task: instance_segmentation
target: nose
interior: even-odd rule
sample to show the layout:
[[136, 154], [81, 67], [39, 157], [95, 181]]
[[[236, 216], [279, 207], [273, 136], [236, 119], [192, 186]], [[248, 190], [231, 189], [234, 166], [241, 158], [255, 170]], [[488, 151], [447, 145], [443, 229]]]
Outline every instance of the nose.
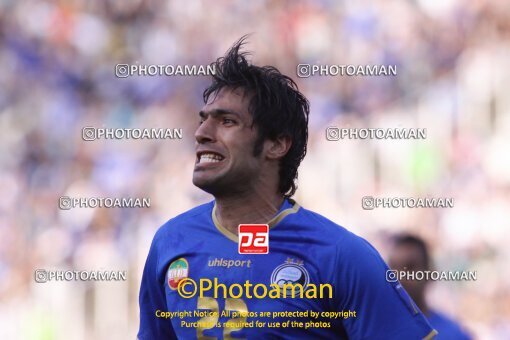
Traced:
[[208, 117], [204, 119], [195, 132], [195, 138], [198, 143], [201, 144], [208, 142], [214, 142], [215, 140], [215, 136], [214, 138], [215, 132], [213, 131], [215, 131], [212, 120]]

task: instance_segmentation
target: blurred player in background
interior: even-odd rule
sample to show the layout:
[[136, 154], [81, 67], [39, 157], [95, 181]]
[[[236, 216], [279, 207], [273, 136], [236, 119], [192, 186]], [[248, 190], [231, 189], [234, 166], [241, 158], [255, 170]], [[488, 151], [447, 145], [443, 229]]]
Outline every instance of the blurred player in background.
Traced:
[[[215, 63], [216, 72], [211, 85], [204, 91], [204, 106], [200, 112], [200, 124], [196, 132], [196, 161], [193, 176], [193, 184], [214, 196], [215, 200], [190, 210], [172, 219], [160, 228], [154, 237], [144, 270], [140, 292], [140, 339], [244, 338], [259, 339], [275, 338], [296, 339], [316, 338], [333, 339], [417, 339], [434, 337], [435, 332], [400, 284], [385, 281], [385, 273], [388, 268], [378, 253], [368, 242], [321, 216], [299, 206], [291, 197], [295, 192], [298, 167], [306, 153], [309, 106], [307, 99], [300, 93], [294, 81], [271, 66], [260, 67], [250, 64], [242, 52], [243, 38]], [[288, 284], [304, 287], [328, 283], [333, 287], [333, 296], [320, 298], [255, 298], [244, 295], [240, 298], [214, 296], [211, 290], [202, 297], [183, 298], [179, 289], [185, 283], [205, 279], [216, 280], [227, 287], [248, 282], [252, 285], [277, 286]], [[280, 312], [351, 312], [341, 318], [295, 319], [313, 326], [282, 328], [266, 326], [272, 322], [284, 322], [292, 317], [223, 317], [223, 310], [247, 313]], [[267, 254], [240, 254], [238, 227], [242, 223], [269, 224], [269, 250]], [[195, 315], [167, 318], [157, 317], [160, 312], [182, 312], [206, 310], [217, 313], [201, 319]], [[265, 321], [264, 327], [244, 327], [242, 322]], [[227, 266], [229, 260], [238, 265]]]
[[[391, 268], [398, 271], [426, 271], [431, 270], [431, 263], [427, 246], [423, 240], [417, 236], [405, 234], [401, 234], [394, 237], [392, 250], [388, 262]], [[425, 294], [428, 280], [409, 280], [405, 279], [399, 280], [417, 304], [420, 309], [426, 316], [430, 323], [439, 333], [438, 339], [446, 339], [459, 340], [472, 339], [454, 320], [433, 309], [427, 304]]]

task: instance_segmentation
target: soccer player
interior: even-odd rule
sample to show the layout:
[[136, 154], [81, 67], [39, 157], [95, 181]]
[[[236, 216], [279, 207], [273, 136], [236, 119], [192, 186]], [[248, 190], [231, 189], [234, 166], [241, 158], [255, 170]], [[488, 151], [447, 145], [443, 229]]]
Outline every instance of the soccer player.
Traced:
[[[305, 156], [307, 146], [309, 103], [292, 80], [271, 66], [259, 67], [249, 63], [241, 49], [244, 42], [242, 37], [224, 56], [216, 61], [212, 83], [203, 93], [205, 104], [199, 113], [200, 123], [196, 131], [196, 161], [193, 174], [193, 184], [214, 196], [214, 201], [194, 208], [168, 221], [157, 232], [153, 240], [144, 269], [140, 292], [140, 318], [139, 339], [230, 339], [237, 338], [260, 339], [414, 339], [431, 338], [436, 333], [399, 283], [386, 281], [387, 266], [378, 253], [368, 242], [318, 214], [301, 207], [291, 198], [295, 192], [299, 164]], [[255, 240], [238, 233], [240, 224], [265, 224], [269, 225], [268, 244], [264, 234], [255, 234]], [[240, 251], [242, 246], [256, 246], [258, 251], [268, 252], [244, 254]], [[314, 294], [320, 285], [331, 286], [318, 294]]]
[[[405, 234], [401, 234], [394, 237], [391, 251], [388, 262], [391, 268], [398, 271], [429, 271], [431, 267], [429, 253], [427, 246], [423, 239], [413, 235]], [[408, 280], [404, 278], [400, 281], [422, 311], [426, 316], [430, 323], [439, 333], [436, 339], [468, 340], [472, 338], [456, 322], [443, 314], [431, 308], [427, 303], [425, 297], [426, 288], [428, 284], [428, 280]]]

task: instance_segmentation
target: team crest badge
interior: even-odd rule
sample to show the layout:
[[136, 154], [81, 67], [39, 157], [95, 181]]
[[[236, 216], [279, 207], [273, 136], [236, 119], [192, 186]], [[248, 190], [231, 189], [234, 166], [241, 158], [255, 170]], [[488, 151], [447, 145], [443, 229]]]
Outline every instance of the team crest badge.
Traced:
[[176, 290], [180, 281], [184, 279], [188, 278], [189, 272], [189, 264], [185, 258], [179, 258], [171, 263], [167, 271], [167, 275], [166, 276], [169, 287], [173, 290]]
[[276, 284], [282, 287], [286, 284], [294, 285], [295, 284], [299, 284], [306, 288], [310, 281], [309, 274], [305, 267], [301, 265], [294, 263], [285, 263], [280, 265], [273, 270], [271, 277], [271, 284]]

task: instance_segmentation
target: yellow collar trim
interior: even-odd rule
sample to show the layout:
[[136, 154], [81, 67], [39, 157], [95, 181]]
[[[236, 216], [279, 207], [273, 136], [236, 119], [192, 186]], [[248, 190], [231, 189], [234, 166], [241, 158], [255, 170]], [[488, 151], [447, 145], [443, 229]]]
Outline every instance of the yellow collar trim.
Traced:
[[[294, 204], [289, 208], [283, 210], [274, 217], [267, 223], [270, 229], [274, 227], [285, 217], [290, 214], [296, 213], [300, 208], [299, 204], [289, 198], [289, 202]], [[215, 202], [212, 212], [212, 219], [215, 226], [222, 234], [234, 242], [238, 243], [238, 235], [231, 232], [227, 229], [221, 225], [216, 216], [216, 204]]]
[[437, 334], [438, 336], [438, 333], [434, 328], [427, 336], [422, 339], [424, 340], [428, 340], [433, 339]]

